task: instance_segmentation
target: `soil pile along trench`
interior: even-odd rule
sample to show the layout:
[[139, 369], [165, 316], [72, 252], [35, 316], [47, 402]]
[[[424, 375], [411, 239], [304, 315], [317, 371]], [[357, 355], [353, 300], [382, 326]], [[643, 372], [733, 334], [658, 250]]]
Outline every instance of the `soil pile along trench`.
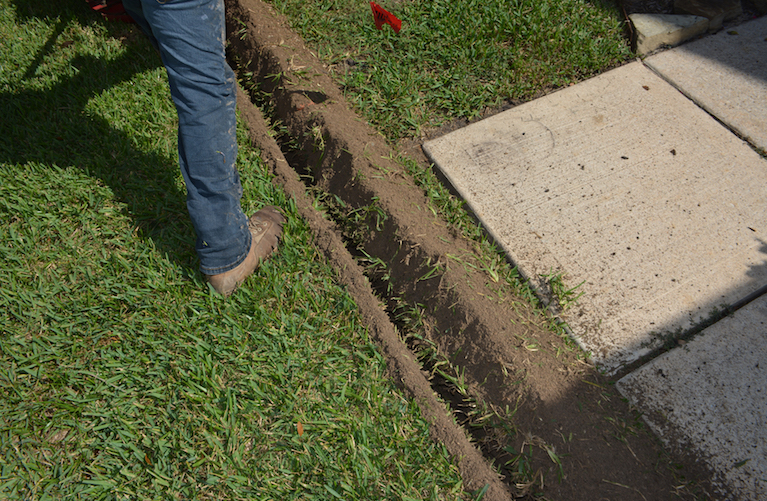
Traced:
[[489, 485], [485, 499], [492, 500], [513, 499], [506, 487], [468, 440], [463, 430], [455, 424], [444, 405], [439, 402], [411, 352], [402, 344], [393, 325], [374, 294], [368, 281], [344, 245], [333, 224], [325, 219], [314, 208], [297, 173], [290, 167], [276, 143], [269, 136], [260, 111], [252, 105], [242, 90], [238, 96], [238, 106], [242, 117], [248, 124], [252, 141], [260, 147], [262, 156], [274, 169], [276, 178], [295, 202], [299, 212], [308, 222], [315, 236], [315, 242], [338, 271], [340, 279], [355, 299], [372, 336], [384, 353], [391, 376], [417, 401], [422, 413], [429, 423], [434, 437], [444, 444], [453, 457], [457, 458], [464, 482], [469, 490], [477, 490]]
[[[316, 240], [359, 305], [360, 311], [387, 359], [392, 377], [415, 398], [430, 423], [434, 438], [444, 443], [455, 459], [469, 492], [489, 486], [483, 500], [507, 499], [538, 492], [550, 499], [693, 499], [693, 490], [705, 489], [706, 472], [675, 466], [637, 416], [612, 388], [612, 383], [579, 359], [573, 344], [548, 330], [550, 319], [494, 282], [490, 275], [465, 264], [477, 261], [476, 244], [460, 236], [430, 210], [427, 197], [395, 159], [396, 155], [381, 135], [359, 118], [351, 109], [323, 66], [270, 7], [257, 0], [226, 0], [231, 62], [241, 64], [240, 72], [271, 96], [274, 118], [281, 121], [298, 150], [289, 163], [267, 130], [261, 112], [242, 94], [238, 100], [239, 109], [250, 130], [251, 137], [315, 233]], [[315, 188], [339, 198], [359, 214], [358, 243], [364, 253], [387, 265], [386, 303], [394, 298], [422, 312], [422, 336], [462, 374], [471, 397], [510, 418], [503, 426], [487, 426], [474, 435], [475, 447], [435, 395], [415, 357], [399, 339], [391, 320], [333, 225], [314, 209], [296, 170], [311, 173]]]

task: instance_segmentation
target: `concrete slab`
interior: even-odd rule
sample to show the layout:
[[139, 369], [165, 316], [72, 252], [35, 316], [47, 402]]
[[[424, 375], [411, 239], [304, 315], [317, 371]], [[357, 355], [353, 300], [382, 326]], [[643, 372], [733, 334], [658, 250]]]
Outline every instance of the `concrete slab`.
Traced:
[[763, 296], [742, 309], [712, 326], [688, 343], [665, 354], [618, 381], [617, 388], [641, 410], [647, 422], [670, 448], [704, 462], [712, 471], [714, 483], [721, 489], [717, 499], [767, 500], [767, 296]]
[[633, 42], [636, 52], [640, 55], [646, 55], [664, 46], [675, 46], [694, 37], [705, 33], [709, 27], [709, 21], [706, 17], [686, 15], [649, 14], [630, 14], [629, 18], [634, 28], [634, 38]]
[[564, 315], [576, 339], [609, 374], [658, 348], [670, 338], [697, 325], [723, 304], [731, 304], [767, 282], [767, 162], [729, 131], [638, 61], [425, 143], [424, 150], [534, 286], [544, 292], [549, 284], [543, 276], [563, 272], [565, 286], [584, 294]]
[[767, 17], [761, 17], [738, 26], [647, 58], [645, 63], [698, 104], [757, 147], [767, 149]]

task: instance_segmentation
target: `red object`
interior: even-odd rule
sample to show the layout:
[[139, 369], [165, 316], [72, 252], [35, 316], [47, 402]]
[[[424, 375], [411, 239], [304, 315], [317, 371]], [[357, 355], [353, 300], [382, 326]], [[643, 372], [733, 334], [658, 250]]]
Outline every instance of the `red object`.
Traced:
[[399, 33], [402, 24], [401, 20], [372, 1], [370, 3], [372, 9], [376, 27], [380, 31], [382, 28], [383, 24], [387, 24], [391, 26], [396, 33]]
[[107, 19], [111, 21], [119, 20], [128, 23], [134, 23], [134, 20], [129, 16], [125, 10], [121, 0], [86, 0], [91, 9], [103, 15]]

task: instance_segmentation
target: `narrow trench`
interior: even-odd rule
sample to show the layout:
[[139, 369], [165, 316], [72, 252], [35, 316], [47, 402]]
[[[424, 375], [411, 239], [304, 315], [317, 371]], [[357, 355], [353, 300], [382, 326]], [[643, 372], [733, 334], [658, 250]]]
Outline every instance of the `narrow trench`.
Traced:
[[[459, 386], [436, 369], [445, 363], [450, 371], [457, 374], [457, 368], [443, 356], [435, 356], [436, 349], [419, 335], [408, 312], [414, 306], [401, 301], [391, 293], [390, 282], [385, 271], [375, 267], [366, 267], [362, 263], [368, 258], [343, 229], [340, 235], [347, 250], [363, 270], [377, 298], [385, 305], [384, 309], [390, 321], [400, 334], [400, 338], [414, 355], [432, 389], [448, 407], [457, 424], [466, 431], [471, 440], [497, 472], [512, 492], [519, 492], [515, 482], [523, 474], [528, 477], [534, 476], [530, 465], [532, 461], [531, 454], [514, 450], [511, 445], [502, 443], [498, 438], [501, 427], [495, 414], [486, 420], [489, 411], [478, 416], [477, 407], [483, 405], [462, 391]], [[274, 138], [289, 166], [296, 171], [308, 190], [316, 195], [319, 190], [308, 162], [308, 155], [291, 144], [292, 139], [289, 135], [277, 134]], [[326, 208], [326, 214], [341, 230], [345, 226], [342, 216], [320, 200], [321, 205]], [[251, 101], [268, 116], [268, 103], [262, 103], [250, 96]], [[507, 428], [510, 443], [516, 434]], [[333, 195], [326, 192], [322, 194]]]

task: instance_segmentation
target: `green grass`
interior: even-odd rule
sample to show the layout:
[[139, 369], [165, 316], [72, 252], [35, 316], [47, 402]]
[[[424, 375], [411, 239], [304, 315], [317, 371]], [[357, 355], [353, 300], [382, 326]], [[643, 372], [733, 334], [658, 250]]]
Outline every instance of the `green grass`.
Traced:
[[541, 93], [576, 82], [627, 60], [632, 55], [623, 34], [622, 17], [611, 0], [453, 0], [407, 1], [385, 0], [378, 3], [404, 21], [399, 35], [387, 26], [376, 31], [369, 3], [355, 0], [269, 0], [288, 17], [292, 25], [324, 62], [330, 65], [352, 103], [391, 140], [419, 135], [425, 127], [432, 127], [457, 118], [470, 119], [480, 116], [486, 107], [498, 106], [507, 100], [527, 100]]
[[385, 364], [359, 322], [355, 307], [311, 242], [311, 234], [281, 190], [274, 186], [257, 153], [246, 147], [242, 129], [239, 164], [245, 195], [242, 206], [248, 213], [268, 203], [281, 206], [289, 217], [281, 249], [227, 301], [209, 290], [196, 269], [193, 234], [185, 209], [185, 193], [176, 162], [175, 115], [160, 62], [149, 45], [128, 26], [101, 22], [77, 0], [48, 5], [0, 0], [0, 111], [3, 115], [0, 138], [0, 496], [4, 499], [413, 499], [465, 499], [460, 478], [442, 446], [432, 442], [416, 406], [397, 391], [385, 377]]

